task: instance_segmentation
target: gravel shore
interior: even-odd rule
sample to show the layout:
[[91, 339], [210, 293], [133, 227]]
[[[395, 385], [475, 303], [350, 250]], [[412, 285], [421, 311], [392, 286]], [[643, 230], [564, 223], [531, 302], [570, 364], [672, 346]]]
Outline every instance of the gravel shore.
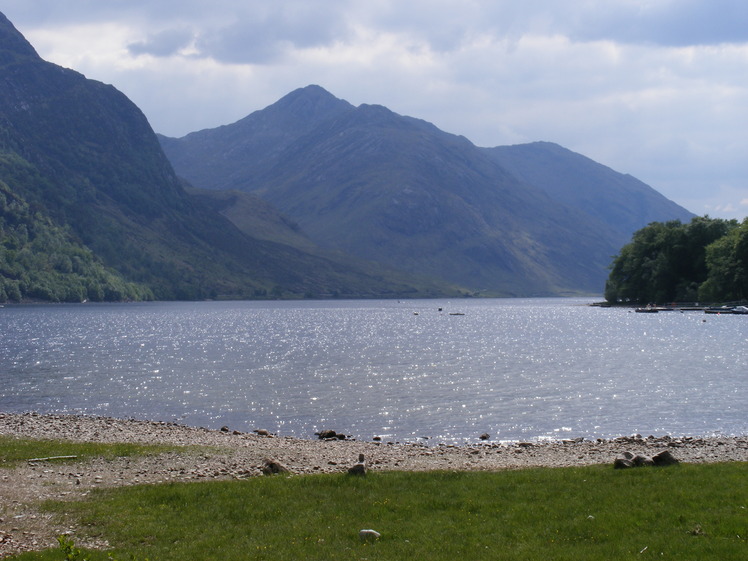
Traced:
[[681, 462], [698, 463], [748, 460], [748, 436], [734, 437], [685, 438], [632, 436], [612, 440], [543, 442], [492, 443], [490, 439], [466, 446], [386, 443], [331, 439], [327, 440], [303, 440], [281, 436], [211, 430], [166, 423], [96, 417], [0, 413], [0, 435], [20, 438], [51, 439], [109, 443], [122, 442], [179, 446], [185, 449], [159, 455], [68, 463], [53, 460], [28, 462], [16, 468], [0, 470], [0, 558], [17, 552], [56, 546], [55, 535], [77, 532], [75, 527], [63, 526], [49, 515], [39, 511], [36, 505], [43, 500], [78, 500], [95, 488], [160, 482], [241, 478], [261, 475], [266, 460], [277, 462], [296, 474], [344, 472], [364, 453], [369, 470], [490, 470], [611, 464], [616, 457], [626, 451], [651, 457], [666, 449]]

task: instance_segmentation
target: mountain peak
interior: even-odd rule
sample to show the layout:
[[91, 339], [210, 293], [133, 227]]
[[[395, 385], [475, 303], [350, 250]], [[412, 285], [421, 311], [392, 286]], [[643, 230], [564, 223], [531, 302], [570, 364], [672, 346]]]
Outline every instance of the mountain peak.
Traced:
[[282, 99], [293, 98], [302, 96], [309, 97], [336, 99], [334, 95], [321, 86], [315, 84], [311, 84], [304, 87], [297, 88], [286, 95]]
[[272, 111], [276, 110], [292, 114], [297, 117], [314, 120], [321, 116], [326, 116], [332, 111], [353, 107], [347, 102], [336, 97], [323, 88], [317, 85], [311, 85], [294, 90], [267, 108]]
[[0, 13], [0, 62], [7, 63], [19, 56], [39, 58], [37, 53], [33, 47], [17, 29], [13, 25], [1, 11]]
[[[246, 189], [246, 182], [259, 175], [269, 161], [298, 139], [316, 128], [322, 123], [355, 109], [351, 104], [334, 96], [318, 85], [310, 85], [292, 91], [268, 107], [254, 112], [234, 123], [216, 128], [193, 132], [180, 139], [160, 138], [163, 148], [173, 165], [178, 166], [185, 177], [189, 177], [192, 184], [198, 187], [213, 189]], [[234, 172], [218, 181], [210, 166], [204, 166], [207, 161], [223, 162], [233, 168]]]

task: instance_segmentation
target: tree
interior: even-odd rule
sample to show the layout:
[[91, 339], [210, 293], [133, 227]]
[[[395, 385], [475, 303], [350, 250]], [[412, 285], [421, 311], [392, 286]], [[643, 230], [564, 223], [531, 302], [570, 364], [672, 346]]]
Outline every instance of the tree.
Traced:
[[738, 227], [738, 222], [706, 217], [695, 217], [688, 225], [676, 220], [663, 223], [654, 222], [634, 233], [630, 243], [623, 247], [619, 255], [614, 258], [605, 290], [605, 299], [611, 302], [623, 301], [641, 303], [653, 302], [692, 301], [699, 297], [699, 287], [706, 281], [709, 272], [706, 255], [706, 248]]
[[731, 230], [728, 234], [707, 246], [706, 251], [706, 262], [708, 269], [708, 279], [700, 286], [699, 295], [701, 299], [711, 301], [740, 301], [748, 299], [748, 218], [746, 218], [740, 226]]

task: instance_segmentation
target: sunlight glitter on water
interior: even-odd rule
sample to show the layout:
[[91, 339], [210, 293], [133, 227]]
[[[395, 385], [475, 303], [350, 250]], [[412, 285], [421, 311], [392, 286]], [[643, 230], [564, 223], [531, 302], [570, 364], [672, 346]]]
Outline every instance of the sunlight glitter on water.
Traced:
[[[608, 437], [636, 433], [675, 434], [748, 433], [745, 344], [748, 333], [748, 318], [722, 316], [703, 321], [703, 314], [632, 314], [626, 310], [591, 308], [578, 300], [540, 299], [530, 300], [161, 303], [132, 305], [14, 306], [1, 309], [0, 320], [5, 348], [0, 358], [1, 410], [70, 411], [105, 415], [170, 420], [216, 428], [227, 424], [241, 431], [261, 428], [307, 438], [326, 427], [366, 439], [378, 434], [401, 440], [429, 437], [446, 441], [473, 440], [485, 431], [502, 440], [571, 437]], [[466, 315], [449, 316], [453, 310]]]

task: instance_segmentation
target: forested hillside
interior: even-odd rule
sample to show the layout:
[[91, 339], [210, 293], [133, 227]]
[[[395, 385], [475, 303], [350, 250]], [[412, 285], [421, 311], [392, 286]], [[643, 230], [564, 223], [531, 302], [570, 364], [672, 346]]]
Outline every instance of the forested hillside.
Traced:
[[142, 286], [126, 282], [116, 273], [105, 268], [99, 259], [90, 251], [75, 241], [69, 230], [55, 225], [50, 219], [39, 212], [33, 212], [27, 203], [13, 193], [4, 182], [0, 181], [0, 302], [30, 300], [61, 302], [140, 300], [153, 298], [152, 292]]

